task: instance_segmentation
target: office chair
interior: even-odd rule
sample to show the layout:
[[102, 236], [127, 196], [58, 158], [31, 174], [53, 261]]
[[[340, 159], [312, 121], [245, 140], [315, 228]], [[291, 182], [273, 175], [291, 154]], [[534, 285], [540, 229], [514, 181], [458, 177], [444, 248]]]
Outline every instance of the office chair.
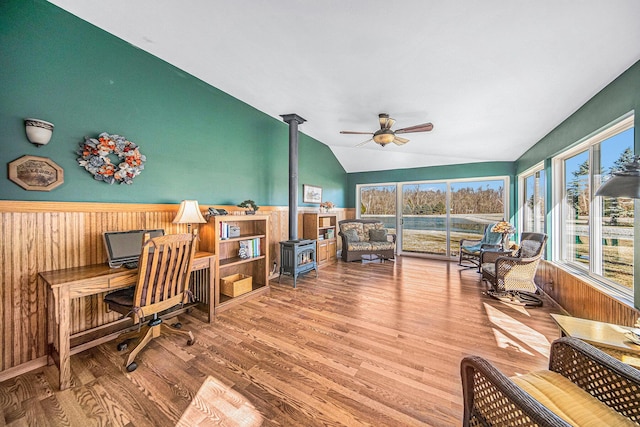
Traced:
[[128, 341], [136, 338], [137, 344], [130, 352], [125, 365], [130, 373], [138, 367], [134, 360], [137, 355], [151, 340], [160, 336], [161, 332], [182, 335], [188, 338], [187, 345], [193, 345], [195, 340], [191, 332], [178, 329], [179, 324], [172, 326], [165, 324], [157, 314], [188, 302], [189, 294], [188, 288], [195, 248], [197, 229], [192, 234], [167, 235], [150, 239], [147, 233], [143, 239], [144, 243], [139, 261], [137, 282], [135, 286], [107, 294], [104, 299], [110, 309], [133, 318], [134, 322], [140, 325], [148, 315], [152, 317], [147, 324], [134, 331], [121, 335], [118, 350], [123, 352], [128, 346]]

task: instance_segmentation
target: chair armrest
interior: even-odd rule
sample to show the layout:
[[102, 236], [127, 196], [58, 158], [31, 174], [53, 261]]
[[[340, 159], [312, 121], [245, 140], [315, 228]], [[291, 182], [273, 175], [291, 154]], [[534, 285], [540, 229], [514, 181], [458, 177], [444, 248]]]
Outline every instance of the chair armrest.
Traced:
[[[395, 233], [388, 233], [387, 236], [388, 240], [392, 242], [395, 243], [396, 243], [396, 239], [397, 237]], [[389, 236], [392, 239], [390, 240], [389, 240]]]
[[481, 264], [488, 263], [494, 263], [496, 262], [498, 258], [507, 256], [513, 253], [510, 251], [495, 251], [491, 250], [493, 251], [481, 251], [480, 256], [480, 262]]
[[590, 394], [605, 404], [636, 423], [640, 423], [640, 371], [624, 363], [580, 340], [570, 337], [564, 337], [553, 342], [550, 355], [549, 370], [559, 373]]
[[[499, 249], [503, 246], [500, 244], [495, 244], [497, 245], [490, 244], [486, 244], [486, 243], [481, 245], [481, 250], [488, 250], [490, 249], [494, 251], [499, 251]], [[513, 253], [510, 251], [501, 251], [499, 252], [508, 253]]]
[[529, 425], [566, 427], [571, 426], [556, 415], [515, 384], [486, 360], [478, 356], [467, 356], [461, 360], [461, 375], [463, 391], [464, 409], [463, 426], [478, 425], [512, 425], [525, 426]]

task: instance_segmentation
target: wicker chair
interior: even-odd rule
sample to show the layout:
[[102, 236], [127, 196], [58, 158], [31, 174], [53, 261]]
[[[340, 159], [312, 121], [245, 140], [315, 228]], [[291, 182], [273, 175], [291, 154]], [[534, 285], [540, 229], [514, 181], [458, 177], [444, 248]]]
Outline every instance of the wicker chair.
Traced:
[[[563, 381], [569, 380], [569, 386], [562, 389], [565, 395], [554, 395], [557, 403], [562, 397], [570, 408], [582, 410], [581, 416], [593, 423], [597, 415], [618, 418], [617, 422], [598, 425], [628, 425], [640, 422], [640, 371], [627, 365], [586, 343], [575, 338], [565, 337], [552, 342], [549, 364], [550, 375], [560, 374]], [[571, 423], [562, 418], [519, 386], [511, 379], [507, 377], [486, 360], [478, 356], [468, 356], [461, 360], [461, 375], [464, 404], [464, 415], [463, 426], [560, 426], [567, 427], [577, 423], [575, 417]], [[574, 400], [572, 396], [581, 395], [591, 405], [597, 407], [598, 411], [586, 412], [589, 408], [579, 407], [578, 399]], [[554, 410], [562, 412], [559, 404]], [[563, 413], [564, 418], [570, 414]], [[587, 391], [587, 396], [581, 390]], [[607, 406], [602, 406], [598, 401]]]
[[482, 275], [482, 279], [490, 283], [492, 287], [486, 294], [503, 301], [526, 306], [542, 306], [542, 299], [537, 296], [538, 288], [534, 281], [536, 271], [543, 254], [547, 236], [543, 233], [523, 233], [518, 251], [514, 254], [508, 252], [492, 251], [482, 251], [480, 260]]
[[467, 261], [473, 265], [469, 267], [477, 267], [480, 272], [480, 256], [482, 250], [491, 249], [498, 249], [501, 247], [502, 233], [494, 233], [490, 231], [496, 224], [489, 224], [485, 227], [482, 239], [461, 239], [459, 243], [459, 260], [458, 265], [463, 266], [463, 262]]

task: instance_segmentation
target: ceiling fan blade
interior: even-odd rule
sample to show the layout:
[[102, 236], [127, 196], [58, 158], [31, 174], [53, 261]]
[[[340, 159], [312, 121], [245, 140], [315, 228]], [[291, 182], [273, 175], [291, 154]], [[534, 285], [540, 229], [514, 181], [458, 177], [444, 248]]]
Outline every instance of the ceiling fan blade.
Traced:
[[341, 134], [373, 134], [373, 132], [368, 132], [350, 131], [340, 131]]
[[403, 145], [410, 141], [408, 139], [397, 136], [395, 136], [393, 141], [391, 141], [397, 145]]
[[363, 142], [356, 145], [355, 147], [359, 147], [364, 145], [373, 140], [373, 138], [371, 138]]
[[423, 132], [430, 131], [434, 128], [433, 127], [432, 123], [426, 123], [422, 124], [409, 127], [396, 130], [395, 133], [400, 133]]

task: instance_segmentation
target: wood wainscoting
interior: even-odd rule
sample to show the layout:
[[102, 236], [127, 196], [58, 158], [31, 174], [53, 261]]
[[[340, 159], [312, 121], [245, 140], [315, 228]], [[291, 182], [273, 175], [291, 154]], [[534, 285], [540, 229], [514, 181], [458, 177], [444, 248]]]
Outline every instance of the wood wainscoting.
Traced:
[[572, 316], [621, 325], [632, 326], [640, 316], [639, 311], [610, 296], [586, 282], [578, 276], [548, 261], [542, 261], [538, 268], [535, 280], [539, 287], [561, 307]]
[[[44, 287], [39, 285], [37, 278], [38, 272], [95, 264], [105, 262], [106, 258], [102, 236], [103, 232], [113, 230], [148, 229], [162, 228], [167, 233], [187, 233], [187, 224], [172, 224], [179, 204], [139, 204], [117, 203], [0, 201], [0, 373], [0, 381], [45, 364], [47, 352], [46, 300]], [[71, 314], [73, 334], [116, 320], [119, 314], [107, 311], [102, 301], [102, 294], [73, 301]], [[271, 258], [269, 266], [279, 261], [279, 241], [288, 239], [288, 212], [286, 207], [261, 207], [260, 214], [270, 214], [271, 237], [270, 248]], [[337, 209], [336, 213], [342, 218], [353, 217], [355, 211], [351, 209]], [[232, 211], [241, 209], [234, 206], [216, 206]], [[209, 206], [201, 204], [201, 210], [205, 211]]]

